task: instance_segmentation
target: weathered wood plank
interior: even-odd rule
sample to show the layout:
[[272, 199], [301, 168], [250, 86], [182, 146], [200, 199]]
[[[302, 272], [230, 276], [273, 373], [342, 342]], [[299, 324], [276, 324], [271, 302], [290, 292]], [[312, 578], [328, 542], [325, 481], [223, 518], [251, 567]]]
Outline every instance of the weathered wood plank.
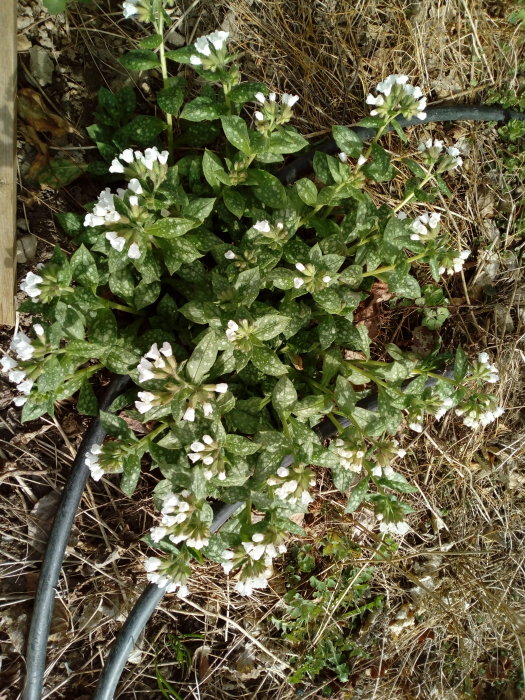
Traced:
[[16, 248], [16, 86], [16, 67], [17, 63], [16, 42], [16, 0], [0, 0], [0, 27], [3, 35], [0, 44], [0, 97], [0, 324], [15, 325], [15, 301], [14, 294], [16, 274], [15, 252]]

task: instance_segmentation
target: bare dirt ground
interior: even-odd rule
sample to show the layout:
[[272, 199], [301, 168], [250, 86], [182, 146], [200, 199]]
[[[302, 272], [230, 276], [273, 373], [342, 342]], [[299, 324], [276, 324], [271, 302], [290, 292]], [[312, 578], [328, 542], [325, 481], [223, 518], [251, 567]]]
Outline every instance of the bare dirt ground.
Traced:
[[[524, 693], [525, 593], [524, 353], [525, 289], [523, 278], [523, 172], [509, 173], [504, 167], [505, 149], [492, 125], [462, 122], [419, 128], [402, 152], [396, 136], [385, 142], [398, 157], [411, 151], [424, 136], [462, 141], [467, 154], [464, 167], [452, 177], [453, 200], [438, 202], [438, 210], [449, 211], [458, 240], [476, 251], [472, 261], [447, 289], [453, 305], [441, 337], [448, 348], [462, 343], [468, 353], [489, 349], [500, 369], [500, 403], [508, 409], [497, 425], [473, 434], [453, 417], [431, 426], [406, 445], [405, 475], [419, 490], [409, 497], [411, 531], [388, 559], [370, 561], [376, 540], [364, 509], [349, 517], [322, 477], [318, 504], [303, 521], [320, 576], [324, 560], [316, 545], [329, 532], [343, 533], [356, 543], [352, 555], [355, 567], [374, 568], [369, 597], [384, 596], [383, 607], [359, 617], [353, 631], [359, 649], [348, 682], [335, 682], [329, 674], [291, 687], [286, 666], [296, 648], [282, 638], [270, 619], [282, 609], [282, 595], [289, 583], [286, 562], [267, 590], [247, 600], [232, 593], [219, 566], [202, 567], [188, 603], [167, 595], [141, 638], [123, 676], [117, 698], [178, 697], [159, 689], [159, 672], [182, 698], [350, 698], [385, 700], [520, 698]], [[177, 1], [172, 46], [187, 44], [216, 27], [226, 28], [239, 48], [244, 76], [301, 96], [296, 125], [306, 137], [321, 138], [335, 122], [350, 125], [366, 114], [364, 99], [370, 87], [390, 73], [408, 73], [430, 98], [430, 104], [482, 103], [495, 92], [523, 91], [525, 75], [523, 41], [525, 30], [506, 20], [518, 3], [502, 0], [265, 0]], [[53, 245], [73, 250], [53, 219], [57, 211], [77, 211], [99, 191], [87, 174], [61, 190], [35, 184], [31, 171], [42, 140], [51, 153], [83, 165], [96, 156], [85, 128], [92, 120], [98, 88], [133, 84], [148, 105], [156, 78], [125, 71], [115, 58], [140, 40], [141, 25], [123, 20], [119, 2], [98, 0], [84, 6], [73, 3], [66, 15], [50, 17], [37, 0], [19, 0], [19, 86], [38, 95], [49, 112], [66, 119], [69, 129], [39, 131], [37, 141], [22, 117], [19, 135], [20, 204], [18, 226], [21, 276], [51, 255]], [[123, 496], [111, 479], [88, 485], [66, 554], [54, 613], [44, 696], [53, 700], [91, 697], [111, 642], [146, 582], [140, 561], [147, 549], [140, 539], [153, 523], [150, 497], [155, 475], [145, 474], [132, 500]], [[0, 402], [0, 559], [0, 700], [18, 699], [23, 682], [25, 640], [42, 553], [58, 499], [86, 425], [71, 401], [57, 407], [56, 417], [21, 425], [9, 385], [3, 381]], [[418, 317], [410, 311], [383, 316], [380, 338], [410, 345]], [[338, 624], [336, 600], [327, 610], [322, 625]], [[387, 203], [397, 193], [377, 186], [374, 197]], [[3, 327], [0, 336], [6, 348], [13, 330]], [[21, 328], [30, 321], [20, 314]]]

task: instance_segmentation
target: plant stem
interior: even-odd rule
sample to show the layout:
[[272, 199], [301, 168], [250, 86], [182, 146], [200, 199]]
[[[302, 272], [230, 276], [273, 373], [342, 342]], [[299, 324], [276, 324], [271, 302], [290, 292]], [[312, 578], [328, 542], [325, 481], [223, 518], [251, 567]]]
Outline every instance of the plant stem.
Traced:
[[[156, 28], [157, 33], [162, 36], [162, 40], [159, 49], [159, 56], [164, 88], [168, 88], [168, 75], [163, 32], [164, 30], [164, 12], [161, 1], [159, 4], [159, 16]], [[174, 155], [173, 150], [173, 119], [172, 115], [166, 112], [165, 116], [168, 128], [167, 131], [169, 158], [171, 163]]]
[[[396, 269], [396, 265], [390, 265], [388, 266], [384, 266], [368, 272], [363, 273], [363, 278], [372, 276], [376, 276], [383, 273], [392, 271]], [[421, 259], [426, 256], [426, 252], [424, 252], [406, 259], [406, 263], [411, 263]]]

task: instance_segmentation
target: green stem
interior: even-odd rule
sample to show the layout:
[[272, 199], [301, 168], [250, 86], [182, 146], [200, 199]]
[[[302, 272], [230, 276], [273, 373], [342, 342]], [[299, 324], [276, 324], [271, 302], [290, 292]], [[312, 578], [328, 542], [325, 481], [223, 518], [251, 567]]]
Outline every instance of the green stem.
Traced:
[[[388, 266], [384, 266], [368, 272], [363, 273], [363, 278], [373, 276], [377, 276], [377, 275], [395, 270], [397, 266], [395, 265], [390, 265]], [[426, 252], [424, 252], [406, 259], [406, 262], [410, 264], [419, 260], [426, 256]]]
[[[396, 213], [404, 206], [415, 197], [415, 191], [413, 191], [403, 199], [401, 203], [396, 206], [393, 211]], [[427, 172], [424, 178], [419, 185], [417, 189], [422, 189], [433, 177], [432, 172]]]
[[413, 369], [412, 372], [413, 375], [426, 375], [424, 376], [435, 378], [435, 379], [444, 381], [457, 387], [458, 383], [453, 379], [443, 375], [430, 371], [428, 371]]
[[[161, 65], [161, 70], [164, 88], [168, 88], [168, 73], [165, 52], [164, 37], [163, 33], [164, 29], [164, 17], [162, 3], [159, 3], [159, 15], [158, 24], [156, 27], [157, 34], [161, 35], [162, 39], [159, 49], [159, 57]], [[173, 145], [174, 141], [173, 132], [173, 119], [172, 115], [166, 112], [165, 116], [168, 128], [167, 131], [169, 157], [171, 162], [173, 158]]]
[[98, 297], [99, 300], [102, 301], [107, 308], [112, 308], [117, 310], [121, 310], [135, 315], [142, 315], [141, 313], [133, 309], [132, 307]]
[[371, 381], [384, 388], [389, 388], [388, 384], [382, 380], [378, 379], [374, 374], [360, 367], [349, 361], [345, 361], [344, 364], [351, 369], [366, 377]]
[[169, 427], [167, 424], [161, 424], [158, 426], [145, 436], [140, 442], [150, 442], [159, 434]]
[[336, 416], [332, 413], [328, 413], [327, 416], [328, 418], [336, 428], [337, 429], [339, 434], [343, 433], [345, 429], [340, 423], [337, 419]]

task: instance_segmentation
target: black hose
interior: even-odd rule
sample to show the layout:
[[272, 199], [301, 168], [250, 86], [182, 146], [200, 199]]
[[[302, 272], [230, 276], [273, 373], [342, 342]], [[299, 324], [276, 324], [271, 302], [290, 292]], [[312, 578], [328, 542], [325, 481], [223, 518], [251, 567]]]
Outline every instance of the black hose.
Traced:
[[[66, 548], [73, 522], [90, 471], [84, 460], [93, 444], [102, 442], [106, 433], [97, 417], [91, 424], [79, 448], [69, 477], [66, 483], [49, 538], [41, 569], [28, 638], [26, 656], [26, 679], [22, 700], [40, 700], [42, 695], [43, 680], [45, 669], [47, 643], [52, 616], [56, 589]], [[128, 376], [118, 376], [110, 384], [100, 404], [100, 410], [106, 410], [117, 396], [122, 393], [130, 381]]]
[[[153, 584], [149, 584], [140, 596], [121, 629], [101, 674], [97, 687], [93, 696], [93, 700], [112, 700], [114, 693], [127, 660], [137, 641], [139, 636], [164, 595], [165, 589]], [[223, 505], [217, 512], [210, 527], [211, 532], [215, 532], [243, 505], [242, 501], [234, 504]]]
[[[511, 119], [525, 121], [525, 114], [498, 107], [479, 105], [458, 105], [456, 106], [432, 107], [427, 109], [426, 118], [422, 120], [415, 118], [409, 120], [401, 117], [396, 120], [401, 127], [413, 126], [437, 122], [459, 121], [463, 120], [470, 121], [484, 121], [507, 122]], [[340, 150], [333, 138], [329, 138], [292, 161], [283, 167], [277, 176], [283, 184], [290, 184], [312, 170], [313, 157], [316, 151], [320, 151], [330, 154], [337, 154]], [[350, 128], [363, 141], [373, 137], [376, 131], [375, 129], [356, 126]], [[392, 131], [394, 127], [390, 125], [387, 131]]]

